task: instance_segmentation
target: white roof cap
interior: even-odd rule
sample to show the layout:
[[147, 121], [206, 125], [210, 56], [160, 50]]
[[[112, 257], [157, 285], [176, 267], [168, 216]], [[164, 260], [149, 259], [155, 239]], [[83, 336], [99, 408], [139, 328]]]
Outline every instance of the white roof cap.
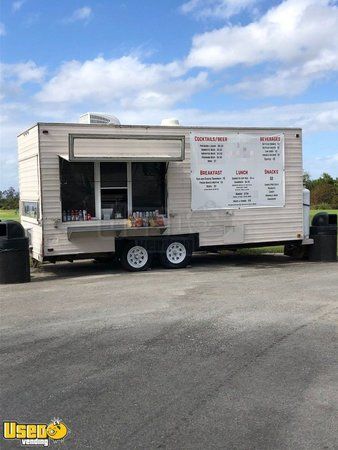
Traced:
[[79, 121], [79, 123], [96, 124], [109, 124], [120, 125], [120, 121], [119, 120], [116, 116], [109, 114], [103, 113], [89, 112], [80, 116]]
[[161, 126], [180, 126], [179, 120], [175, 118], [166, 118], [161, 121]]

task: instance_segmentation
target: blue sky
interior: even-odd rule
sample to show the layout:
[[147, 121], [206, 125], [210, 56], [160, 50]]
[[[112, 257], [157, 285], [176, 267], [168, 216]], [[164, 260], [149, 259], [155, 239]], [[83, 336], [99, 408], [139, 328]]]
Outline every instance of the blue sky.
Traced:
[[0, 124], [1, 128], [0, 165], [0, 189], [17, 184], [16, 135], [36, 121], [77, 121], [80, 114], [89, 111], [113, 113], [124, 123], [141, 123], [158, 124], [164, 117], [176, 117], [185, 125], [254, 126], [299, 126], [303, 128], [304, 168], [314, 177], [326, 171], [338, 177], [338, 2], [331, 0], [142, 0], [82, 0], [0, 0], [1, 92]]

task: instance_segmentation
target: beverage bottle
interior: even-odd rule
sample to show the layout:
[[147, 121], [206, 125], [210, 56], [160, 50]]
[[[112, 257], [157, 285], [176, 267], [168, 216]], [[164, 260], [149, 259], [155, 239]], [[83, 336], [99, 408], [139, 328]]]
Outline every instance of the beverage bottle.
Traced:
[[86, 221], [87, 219], [87, 211], [85, 210], [83, 210], [83, 220]]
[[64, 210], [62, 214], [62, 221], [65, 222], [67, 221], [67, 214], [65, 210]]

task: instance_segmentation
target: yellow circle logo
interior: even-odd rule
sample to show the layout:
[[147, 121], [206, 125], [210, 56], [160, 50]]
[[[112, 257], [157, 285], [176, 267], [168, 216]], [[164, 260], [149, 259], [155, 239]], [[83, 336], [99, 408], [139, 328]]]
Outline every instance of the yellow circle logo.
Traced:
[[51, 439], [56, 440], [60, 440], [64, 438], [67, 435], [68, 431], [67, 426], [61, 421], [54, 421], [47, 425], [47, 434]]

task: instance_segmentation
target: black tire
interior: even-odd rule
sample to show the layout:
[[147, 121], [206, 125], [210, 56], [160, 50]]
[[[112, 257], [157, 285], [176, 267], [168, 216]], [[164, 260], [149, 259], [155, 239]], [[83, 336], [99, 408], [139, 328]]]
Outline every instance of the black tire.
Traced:
[[41, 267], [42, 263], [34, 258], [31, 258], [30, 262], [32, 267], [32, 268], [37, 269], [39, 269]]
[[[123, 248], [121, 254], [121, 263], [124, 269], [133, 272], [137, 272], [146, 270], [150, 267], [151, 261], [151, 255], [148, 250], [144, 244], [135, 244], [135, 242], [128, 242]], [[134, 252], [134, 258], [131, 254], [131, 252]]]
[[284, 255], [291, 257], [291, 258], [300, 260], [302, 259], [306, 259], [308, 251], [308, 246], [293, 244], [286, 244], [284, 247]]
[[192, 254], [191, 245], [189, 241], [182, 239], [174, 239], [166, 242], [160, 256], [160, 260], [162, 265], [166, 268], [171, 269], [176, 269], [185, 268], [191, 261]]

